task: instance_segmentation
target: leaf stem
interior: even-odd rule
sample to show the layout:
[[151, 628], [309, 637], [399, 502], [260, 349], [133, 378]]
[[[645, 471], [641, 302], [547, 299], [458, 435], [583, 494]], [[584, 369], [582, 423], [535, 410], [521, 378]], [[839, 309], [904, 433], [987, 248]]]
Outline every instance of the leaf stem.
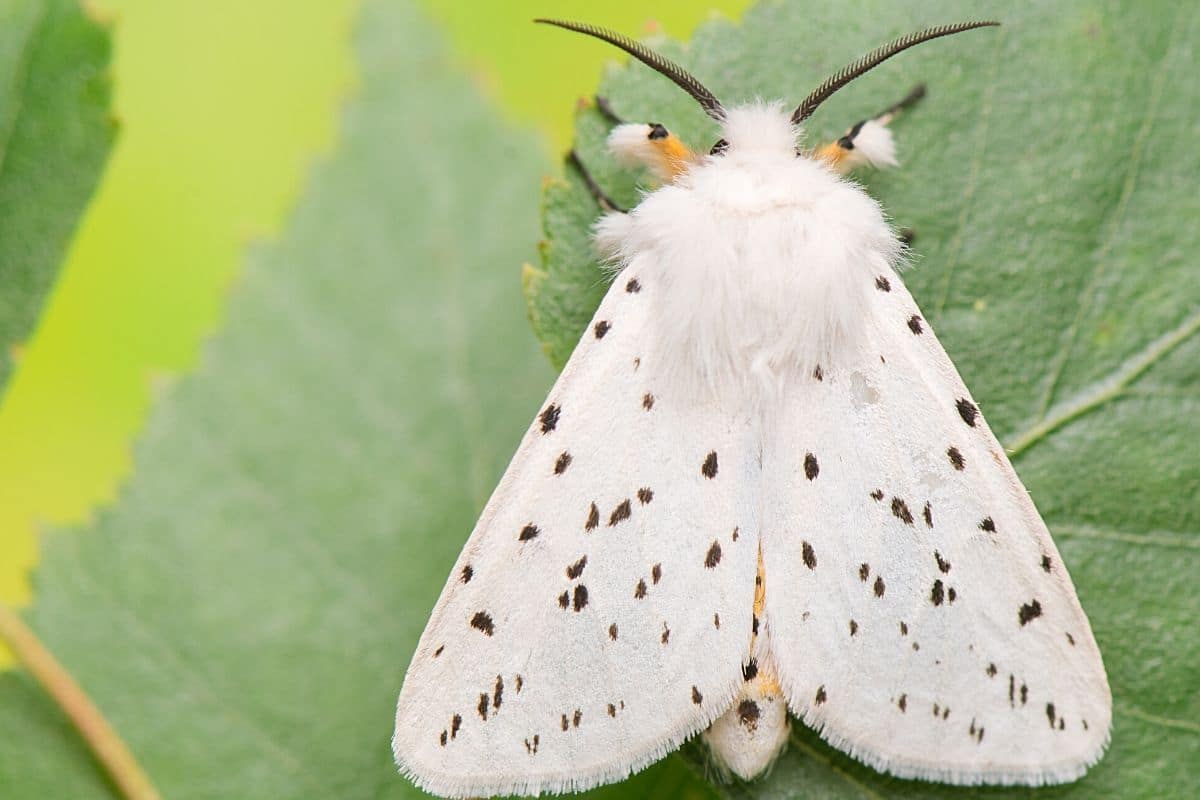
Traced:
[[82, 689], [15, 612], [0, 602], [0, 640], [6, 641], [18, 660], [67, 715], [96, 758], [126, 800], [159, 800], [160, 795], [125, 744]]

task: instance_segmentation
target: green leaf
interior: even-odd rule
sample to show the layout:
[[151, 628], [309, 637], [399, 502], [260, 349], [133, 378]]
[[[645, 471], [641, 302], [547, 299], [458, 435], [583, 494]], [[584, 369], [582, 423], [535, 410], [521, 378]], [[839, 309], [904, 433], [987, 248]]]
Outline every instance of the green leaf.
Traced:
[[[546, 165], [535, 137], [507, 130], [444, 51], [436, 31], [406, 4], [377, 0], [363, 8], [356, 45], [362, 84], [342, 123], [338, 154], [317, 169], [281, 241], [252, 254], [228, 306], [226, 328], [207, 349], [197, 373], [169, 387], [136, 450], [134, 478], [120, 500], [88, 529], [46, 535], [29, 621], [109, 718], [166, 798], [396, 798], [420, 794], [394, 770], [389, 744], [396, 696], [420, 631], [473, 522], [553, 378], [523, 318], [517, 270], [536, 240], [539, 178]], [[110, 790], [59, 713], [19, 671], [0, 674], [0, 794], [7, 798], [110, 798]], [[671, 760], [616, 790], [616, 796], [705, 796], [708, 791], [680, 760]]]
[[[1067, 561], [1105, 658], [1115, 702], [1113, 741], [1108, 755], [1083, 781], [1038, 794], [1089, 797], [1200, 796], [1200, 701], [1194, 666], [1200, 662], [1200, 595], [1194, 587], [1200, 567], [1200, 300], [1197, 116], [1200, 98], [1194, 56], [1200, 46], [1200, 8], [1190, 4], [1071, 1], [1015, 7], [996, 1], [970, 11], [973, 18], [1000, 17], [1005, 26], [930, 43], [886, 63], [825, 103], [810, 124], [809, 141], [822, 142], [898, 98], [912, 83], [928, 82], [929, 97], [895, 126], [903, 168], [862, 178], [897, 223], [917, 231], [914, 265], [904, 278], [1014, 460]], [[687, 49], [658, 39], [650, 43], [681, 62], [728, 104], [757, 96], [797, 102], [829, 73], [893, 36], [963, 18], [961, 4], [943, 0], [899, 4], [873, 0], [855, 5], [766, 2], [749, 11], [740, 26], [716, 22], [700, 29]], [[542, 268], [527, 270], [526, 297], [533, 326], [555, 365], [564, 363], [605, 289], [587, 232], [600, 210], [571, 170], [545, 192]], [[853, 762], [797, 722], [791, 748], [767, 780], [724, 788], [730, 797], [1026, 797], [1030, 790], [970, 790], [893, 779]], [[715, 131], [691, 99], [640, 64], [608, 73], [600, 90], [623, 118], [661, 122], [707, 150]], [[576, 149], [599, 184], [625, 206], [638, 200], [631, 178], [614, 169], [602, 148], [608, 124], [592, 109], [577, 118]]]
[[108, 78], [109, 40], [107, 32], [86, 18], [73, 0], [1, 0], [0, 5], [0, 388], [5, 385], [13, 367], [13, 349], [19, 347], [30, 333], [44, 303], [84, 207], [98, 179], [116, 128], [108, 117], [110, 86]]

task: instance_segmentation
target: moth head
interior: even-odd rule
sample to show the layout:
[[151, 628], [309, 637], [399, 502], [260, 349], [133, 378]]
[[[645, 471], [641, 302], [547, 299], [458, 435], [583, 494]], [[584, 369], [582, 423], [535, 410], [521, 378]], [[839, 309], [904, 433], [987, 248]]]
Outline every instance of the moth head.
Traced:
[[[870, 52], [829, 77], [806, 97], [794, 110], [783, 127], [779, 123], [780, 112], [765, 116], [754, 112], [762, 106], [753, 106], [728, 113], [714, 94], [683, 68], [632, 39], [603, 28], [583, 23], [551, 19], [535, 19], [537, 23], [548, 24], [587, 35], [614, 45], [671, 80], [695, 99], [704, 111], [723, 126], [723, 135], [709, 150], [710, 156], [722, 156], [730, 150], [745, 147], [758, 149], [768, 142], [776, 142], [794, 152], [794, 132], [787, 143], [778, 133], [783, 130], [793, 131], [815, 111], [820, 104], [842, 87], [894, 55], [923, 42], [981, 27], [1000, 25], [995, 21], [975, 21], [932, 27], [894, 40]], [[639, 136], [653, 143], [654, 126], [629, 126], [628, 137]], [[758, 131], [746, 129], [756, 118], [771, 129]]]

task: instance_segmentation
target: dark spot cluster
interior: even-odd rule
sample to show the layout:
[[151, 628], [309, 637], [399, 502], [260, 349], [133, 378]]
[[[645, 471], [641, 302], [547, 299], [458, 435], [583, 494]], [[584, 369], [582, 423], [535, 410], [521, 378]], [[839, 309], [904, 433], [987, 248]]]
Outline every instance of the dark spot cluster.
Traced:
[[804, 471], [806, 478], [810, 481], [814, 480], [819, 475], [819, 466], [816, 458], [811, 452], [806, 454], [804, 461]]
[[718, 472], [718, 458], [715, 450], [709, 452], [702, 463], [701, 470], [702, 475], [709, 479], [715, 478]]
[[880, 501], [884, 498], [884, 493], [881, 489], [877, 489], [870, 493], [870, 497], [876, 501]]
[[561, 714], [560, 725], [562, 731], [565, 732], [573, 728], [578, 728], [582, 720], [582, 711], [579, 709], [575, 709], [572, 714]]
[[977, 744], [981, 743], [984, 733], [984, 726], [976, 726], [976, 720], [972, 718], [968, 731], [968, 735], [976, 740]]
[[561, 407], [555, 404], [551, 404], [545, 408], [539, 417], [540, 424], [543, 435], [547, 434], [555, 430], [560, 418], [561, 412]]
[[524, 743], [528, 754], [533, 755], [537, 753], [540, 741], [540, 736], [536, 734], [530, 739], [525, 739]]
[[1020, 626], [1024, 626], [1033, 620], [1041, 616], [1043, 612], [1040, 602], [1036, 599], [1032, 599], [1029, 603], [1022, 604], [1018, 612]]
[[752, 658], [742, 666], [743, 681], [748, 682], [756, 678], [758, 674], [758, 668], [756, 659]]
[[950, 713], [950, 709], [947, 707], [943, 707], [936, 703], [933, 706], [933, 714], [935, 718], [939, 718], [943, 720], [947, 719]]
[[570, 608], [577, 613], [583, 610], [587, 606], [589, 593], [587, 587], [582, 584], [575, 586], [573, 591], [569, 590], [563, 591], [558, 597], [558, 603], [559, 607], [565, 610]]
[[470, 621], [470, 626], [490, 637], [493, 636], [495, 629], [494, 622], [490, 614], [486, 611], [479, 611], [474, 614]]
[[463, 584], [469, 583], [474, 574], [473, 568], [469, 563], [462, 568], [460, 575], [460, 579]]
[[722, 556], [722, 550], [719, 541], [714, 540], [707, 552], [704, 559], [704, 566], [708, 569], [714, 569], [720, 563]]
[[632, 278], [625, 284], [625, 291], [628, 293], [639, 293], [642, 287], [637, 278]]
[[747, 699], [740, 702], [738, 706], [738, 713], [739, 723], [752, 733], [756, 731], [760, 713], [759, 707], [755, 701]]
[[956, 400], [956, 407], [961, 417], [966, 424], [971, 427], [975, 427], [978, 414], [978, 409], [972, 402], [964, 398], [960, 398]]
[[649, 393], [643, 394], [642, 403], [642, 407], [647, 411], [649, 411], [654, 407], [655, 399], [653, 395]]
[[891, 287], [890, 282], [886, 276], [878, 276], [875, 280], [875, 285], [878, 290], [885, 292], [891, 292]]
[[637, 490], [637, 497], [640, 504], [645, 505], [649, 504], [654, 499], [654, 493], [649, 487], [643, 487]]
[[1018, 690], [1014, 675], [1010, 673], [1008, 687], [1008, 696], [1010, 703], [1010, 707], [1016, 708], [1018, 700], [1021, 706], [1026, 705], [1028, 700], [1028, 686], [1023, 681]]
[[1046, 705], [1046, 713], [1051, 730], [1064, 730], [1065, 726], [1065, 718], [1056, 714], [1055, 704], [1051, 702]]
[[608, 527], [613, 527], [621, 522], [629, 519], [632, 514], [632, 508], [630, 499], [625, 499], [614, 508], [610, 515], [608, 523]]

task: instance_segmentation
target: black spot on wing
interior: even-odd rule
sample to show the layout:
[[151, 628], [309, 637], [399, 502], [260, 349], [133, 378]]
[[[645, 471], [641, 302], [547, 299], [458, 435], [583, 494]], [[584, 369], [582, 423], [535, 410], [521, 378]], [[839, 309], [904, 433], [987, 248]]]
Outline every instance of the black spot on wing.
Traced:
[[927, 501], [924, 505], [922, 515], [927, 527], [932, 528], [933, 526], [932, 510], [931, 503]]
[[935, 550], [934, 555], [937, 566], [940, 572], [947, 573], [951, 570], [951, 564], [942, 557], [939, 551]]
[[626, 283], [625, 290], [628, 293], [638, 293], [642, 289], [641, 285], [637, 278], [632, 278]]
[[481, 693], [478, 700], [477, 711], [482, 721], [486, 722], [488, 717], [488, 712], [490, 699], [488, 693]]
[[884, 497], [884, 493], [881, 489], [877, 489], [869, 494], [871, 498], [877, 501], [881, 501]]
[[864, 562], [860, 565], [858, 573], [860, 581], [865, 582], [869, 578], [870, 574], [870, 568], [869, 564]]
[[566, 568], [566, 575], [568, 579], [573, 580], [579, 578], [585, 569], [588, 560], [586, 554], [577, 561]]
[[639, 579], [635, 589], [634, 595], [635, 599], [641, 599], [645, 597], [647, 593], [647, 587], [644, 579]]
[[572, 461], [572, 457], [568, 452], [564, 451], [558, 457], [554, 466], [554, 475], [562, 475], [570, 465]]
[[549, 433], [555, 429], [559, 421], [561, 413], [561, 407], [555, 404], [551, 404], [545, 408], [539, 417], [542, 432], [544, 435]]
[[1041, 616], [1043, 612], [1041, 604], [1036, 598], [1029, 603], [1022, 604], [1019, 610], [1018, 615], [1020, 626], [1024, 626], [1033, 620]]
[[814, 369], [812, 373], [812, 377], [819, 382], [823, 381], [824, 374], [822, 368], [818, 363]]
[[470, 619], [470, 626], [490, 637], [493, 636], [495, 628], [493, 620], [489, 613], [485, 611], [479, 611]]
[[1051, 558], [1047, 555], [1043, 555], [1041, 559], [1040, 565], [1044, 572], [1050, 573], [1052, 568], [1052, 563]]
[[456, 738], [457, 733], [460, 729], [462, 724], [462, 717], [457, 713], [453, 715], [451, 722], [450, 737], [452, 739]]
[[962, 454], [957, 447], [952, 446], [947, 449], [947, 456], [953, 468], [957, 471], [963, 470], [965, 466], [965, 460]]
[[913, 524], [913, 517], [906, 503], [903, 499], [897, 497], [893, 497], [891, 507], [893, 515], [909, 526]]
[[588, 591], [585, 585], [580, 584], [575, 587], [573, 595], [573, 610], [577, 612], [581, 611], [588, 604]]
[[618, 627], [615, 623], [611, 623], [608, 629], [608, 634], [611, 641], [616, 641], [618, 637]]
[[704, 476], [709, 479], [715, 478], [718, 472], [718, 460], [716, 451], [710, 451], [705, 458], [701, 467], [701, 471]]
[[804, 461], [804, 470], [806, 478], [811, 481], [817, 477], [819, 473], [819, 466], [816, 458], [811, 452], [806, 454]]
[[611, 329], [611, 324], [606, 320], [602, 320], [597, 322], [596, 322], [593, 328], [594, 335], [596, 339], [602, 339]]
[[875, 280], [875, 285], [878, 290], [886, 292], [891, 292], [891, 287], [890, 282], [886, 276], [878, 276]]
[[642, 406], [647, 412], [653, 408], [655, 400], [653, 395], [649, 393], [643, 395], [642, 402]]
[[460, 579], [463, 584], [469, 583], [474, 574], [474, 570], [469, 563], [462, 568], [460, 575]]
[[540, 533], [539, 527], [531, 523], [523, 527], [518, 536], [519, 541], [525, 542], [536, 538]]
[[649, 487], [642, 487], [637, 492], [637, 497], [640, 503], [643, 505], [649, 504], [654, 498], [654, 493]]
[[703, 696], [696, 685], [691, 686], [691, 698], [693, 703], [697, 705], [701, 704], [703, 700]]
[[979, 524], [980, 529], [987, 532], [996, 532], [996, 527], [992, 518], [990, 516], [984, 518]]
[[922, 323], [922, 319], [917, 315], [912, 315], [907, 322], [908, 327], [913, 334], [919, 335], [923, 332]]
[[722, 550], [719, 541], [714, 540], [707, 552], [704, 561], [704, 566], [709, 569], [713, 569], [720, 563], [722, 556]]
[[849, 619], [849, 632], [851, 637], [855, 636], [858, 630], [858, 623], [853, 619]]
[[742, 667], [743, 681], [752, 681], [758, 674], [757, 660], [752, 658]]
[[657, 585], [661, 579], [662, 575], [662, 570], [661, 563], [655, 563], [651, 570], [651, 577], [653, 585]]
[[593, 531], [599, 524], [599, 512], [596, 505], [593, 501], [590, 506], [587, 518], [585, 522], [585, 531]]
[[964, 398], [959, 398], [956, 402], [956, 406], [959, 413], [964, 422], [971, 427], [975, 427], [978, 414], [978, 409], [972, 402]]
[[802, 558], [805, 566], [811, 570], [815, 570], [817, 561], [813, 547], [806, 541], [802, 541]]
[[873, 592], [876, 598], [881, 598], [884, 596], [886, 589], [885, 583], [881, 576], [877, 576], [873, 586]]
[[827, 699], [825, 687], [823, 684], [817, 688], [814, 700], [816, 705], [821, 705], [825, 703]]
[[897, 702], [898, 708], [902, 713], [906, 713], [907, 705], [907, 694], [901, 694]]
[[625, 498], [612, 512], [607, 526], [612, 527], [625, 520], [631, 518], [631, 501]]
[[943, 582], [939, 579], [934, 582], [931, 590], [930, 599], [934, 606], [939, 606], [943, 603], [945, 595]]
[[738, 706], [738, 713], [739, 723], [752, 732], [756, 730], [760, 714], [759, 706], [753, 700], [747, 699], [740, 702]]

